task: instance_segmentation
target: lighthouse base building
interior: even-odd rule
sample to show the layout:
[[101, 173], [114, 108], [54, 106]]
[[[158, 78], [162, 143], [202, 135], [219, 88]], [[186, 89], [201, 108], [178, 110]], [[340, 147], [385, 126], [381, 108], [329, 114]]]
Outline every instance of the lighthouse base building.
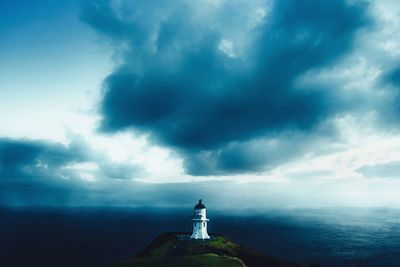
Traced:
[[199, 202], [194, 208], [194, 215], [192, 220], [193, 224], [193, 232], [190, 238], [193, 239], [199, 239], [203, 240], [206, 239], [210, 239], [210, 237], [207, 232], [207, 222], [210, 220], [206, 218], [206, 208], [203, 203], [202, 205], [202, 200], [199, 200]]

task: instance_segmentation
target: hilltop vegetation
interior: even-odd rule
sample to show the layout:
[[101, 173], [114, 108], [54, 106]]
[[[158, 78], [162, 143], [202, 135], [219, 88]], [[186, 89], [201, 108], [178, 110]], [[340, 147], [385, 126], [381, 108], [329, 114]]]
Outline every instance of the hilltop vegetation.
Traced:
[[168, 266], [180, 267], [181, 266], [197, 266], [240, 267], [246, 266], [251, 267], [255, 266], [276, 267], [299, 267], [300, 265], [268, 256], [263, 255], [243, 246], [237, 244], [221, 236], [215, 236], [210, 240], [178, 240], [177, 233], [164, 233], [152, 241], [146, 248], [133, 258], [119, 263], [112, 267], [131, 267]]

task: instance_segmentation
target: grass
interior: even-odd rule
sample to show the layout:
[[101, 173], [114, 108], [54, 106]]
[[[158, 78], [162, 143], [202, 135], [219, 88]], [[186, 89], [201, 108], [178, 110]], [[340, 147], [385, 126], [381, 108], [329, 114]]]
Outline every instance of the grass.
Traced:
[[300, 265], [257, 253], [250, 249], [240, 246], [221, 236], [213, 236], [213, 239], [207, 240], [178, 240], [177, 233], [172, 232], [161, 234], [155, 239], [145, 248], [133, 258], [113, 265], [113, 267], [151, 267], [155, 266], [160, 267], [210, 267], [214, 266], [223, 267], [265, 266], [288, 267], [300, 267]]
[[158, 237], [150, 246], [142, 256], [133, 258], [113, 266], [116, 267], [127, 267], [136, 266], [140, 267], [159, 266], [173, 266], [177, 267], [184, 266], [204, 266], [239, 267], [244, 266], [241, 260], [235, 257], [233, 257], [234, 251], [238, 246], [226, 239], [218, 236], [210, 240], [196, 241], [178, 241], [174, 235], [165, 234]]
[[234, 250], [238, 248], [238, 245], [237, 245], [225, 238], [219, 236], [214, 239], [206, 241], [206, 245], [211, 247], [220, 248], [218, 249]]
[[171, 248], [176, 242], [175, 240], [170, 240], [168, 241], [158, 248], [156, 249], [154, 249], [149, 252], [149, 256], [152, 257], [166, 257], [166, 256], [168, 252]]
[[187, 252], [190, 254], [202, 254], [206, 252], [212, 252], [220, 255], [223, 254], [233, 256], [237, 250], [238, 246], [230, 241], [222, 237], [218, 236], [213, 239], [209, 240], [201, 241], [189, 241], [187, 247]]
[[131, 266], [144, 267], [156, 266], [163, 267], [201, 267], [211, 266], [228, 267], [242, 267], [244, 266], [240, 260], [236, 258], [232, 257], [224, 256], [219, 256], [210, 252], [205, 254], [189, 256], [186, 256], [175, 258], [152, 257], [148, 257], [134, 258], [128, 261], [119, 264], [114, 267], [133, 267]]

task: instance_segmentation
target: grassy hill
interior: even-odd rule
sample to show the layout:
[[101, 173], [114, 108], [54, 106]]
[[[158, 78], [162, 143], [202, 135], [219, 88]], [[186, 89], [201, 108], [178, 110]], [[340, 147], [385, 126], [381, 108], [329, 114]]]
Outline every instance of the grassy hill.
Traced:
[[237, 267], [246, 266], [251, 267], [255, 266], [276, 267], [300, 267], [300, 265], [258, 253], [246, 247], [237, 244], [221, 236], [215, 236], [210, 240], [180, 240], [177, 238], [179, 233], [164, 233], [152, 241], [146, 248], [133, 258], [119, 263], [112, 267], [131, 267], [168, 266], [174, 266], [178, 267], [183, 266], [200, 266]]

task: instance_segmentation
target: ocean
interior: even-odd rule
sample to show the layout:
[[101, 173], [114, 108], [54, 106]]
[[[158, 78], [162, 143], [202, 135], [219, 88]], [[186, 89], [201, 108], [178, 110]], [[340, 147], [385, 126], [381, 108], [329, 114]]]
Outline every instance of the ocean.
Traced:
[[[109, 208], [29, 208], [1, 208], [0, 213], [0, 266], [9, 267], [15, 266], [44, 267], [82, 267], [101, 266], [128, 258], [134, 255], [160, 233], [171, 231], [190, 231], [191, 209], [153, 209]], [[208, 211], [209, 223], [209, 232], [223, 235], [238, 243], [246, 245], [264, 253], [296, 262], [305, 266], [314, 263], [327, 267], [343, 266], [344, 267], [367, 266], [400, 267], [400, 210], [386, 209], [348, 208], [329, 208], [327, 209], [292, 209], [257, 211], [249, 211], [231, 214], [227, 212]]]

